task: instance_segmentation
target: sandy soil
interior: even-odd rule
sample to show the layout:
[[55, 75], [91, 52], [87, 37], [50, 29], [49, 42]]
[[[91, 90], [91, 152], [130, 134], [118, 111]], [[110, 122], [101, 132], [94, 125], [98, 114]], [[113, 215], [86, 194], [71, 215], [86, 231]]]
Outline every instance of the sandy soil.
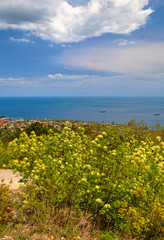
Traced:
[[12, 170], [10, 169], [0, 169], [0, 184], [5, 183], [7, 185], [9, 185], [10, 189], [18, 189], [20, 185], [20, 183], [18, 182], [20, 178], [19, 173], [14, 174]]

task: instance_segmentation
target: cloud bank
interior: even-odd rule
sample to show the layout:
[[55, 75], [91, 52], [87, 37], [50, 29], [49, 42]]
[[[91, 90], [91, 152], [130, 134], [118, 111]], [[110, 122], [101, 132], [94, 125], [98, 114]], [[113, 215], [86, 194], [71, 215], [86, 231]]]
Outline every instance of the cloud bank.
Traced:
[[125, 75], [133, 75], [133, 77], [142, 77], [146, 75], [150, 77], [150, 73], [154, 78], [154, 75], [152, 74], [163, 73], [164, 59], [164, 42], [145, 42], [121, 41], [119, 42], [115, 42], [116, 46], [110, 46], [113, 44], [109, 43], [97, 44], [93, 46], [88, 46], [84, 48], [84, 47], [78, 49], [69, 49], [66, 51], [56, 60], [65, 66], [69, 66], [73, 68], [77, 68], [109, 73], [112, 72], [119, 73]]
[[66, 94], [67, 96], [74, 91], [74, 95], [77, 96], [77, 92], [80, 92], [84, 96], [87, 92], [89, 96], [93, 95], [121, 96], [126, 96], [127, 94], [130, 96], [163, 96], [164, 80], [164, 73], [157, 74], [151, 75], [148, 81], [148, 76], [136, 79], [133, 75], [126, 76], [128, 75], [107, 76], [95, 75], [64, 75], [59, 73], [57, 74], [49, 74], [46, 76], [38, 77], [34, 77], [26, 78], [28, 77], [16, 78], [0, 78], [1, 91], [3, 96], [3, 91], [2, 89], [8, 87], [12, 89], [15, 87], [19, 90], [19, 95], [25, 93], [28, 97], [34, 89], [43, 94], [44, 95], [49, 92], [61, 95]]
[[[65, 87], [75, 87], [85, 85], [96, 85], [98, 80], [98, 83], [101, 77], [97, 75], [66, 75], [59, 73], [56, 74], [48, 74], [47, 76], [37, 77], [16, 77], [18, 78], [10, 77], [5, 77], [7, 78], [0, 77], [0, 85], [3, 86], [12, 86], [31, 87], [47, 87], [49, 88], [58, 86]], [[96, 84], [95, 82], [96, 80]]]
[[[61, 42], [77, 42], [84, 39], [99, 36], [105, 33], [124, 34], [130, 33], [146, 23], [148, 17], [153, 11], [149, 8], [145, 9], [149, 0], [92, 0], [88, 1], [84, 4], [79, 5], [75, 4], [73, 5], [70, 0], [34, 0], [2, 0], [0, 3], [0, 29], [6, 29], [10, 28], [15, 29], [20, 29], [25, 31], [29, 31], [36, 36], [45, 40], [49, 40], [60, 43]], [[79, 3], [83, 1], [79, 1]]]

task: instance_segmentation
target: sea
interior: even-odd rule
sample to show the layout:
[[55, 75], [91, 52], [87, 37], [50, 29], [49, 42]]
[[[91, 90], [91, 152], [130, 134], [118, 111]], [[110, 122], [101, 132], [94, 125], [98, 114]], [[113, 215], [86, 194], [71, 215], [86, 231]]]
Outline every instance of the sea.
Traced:
[[158, 122], [164, 127], [164, 97], [0, 97], [0, 116], [6, 116], [11, 117], [14, 119], [49, 119], [68, 120], [72, 120], [111, 123], [119, 124], [123, 123], [127, 123], [131, 120], [136, 120], [137, 123], [143, 121], [149, 126], [155, 126]]

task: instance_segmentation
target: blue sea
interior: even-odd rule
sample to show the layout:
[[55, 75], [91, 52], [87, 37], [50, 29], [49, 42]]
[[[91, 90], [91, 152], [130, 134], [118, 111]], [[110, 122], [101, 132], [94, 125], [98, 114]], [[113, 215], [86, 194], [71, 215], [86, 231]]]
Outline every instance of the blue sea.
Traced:
[[[164, 98], [136, 97], [0, 97], [0, 115], [9, 116], [16, 118], [21, 118], [28, 119], [35, 118], [37, 119], [42, 118], [68, 120], [93, 121], [91, 122], [120, 123], [126, 123], [129, 121], [134, 119], [138, 122], [142, 120], [150, 126], [152, 126], [159, 122], [162, 125], [164, 125]], [[155, 117], [154, 114], [161, 114]]]

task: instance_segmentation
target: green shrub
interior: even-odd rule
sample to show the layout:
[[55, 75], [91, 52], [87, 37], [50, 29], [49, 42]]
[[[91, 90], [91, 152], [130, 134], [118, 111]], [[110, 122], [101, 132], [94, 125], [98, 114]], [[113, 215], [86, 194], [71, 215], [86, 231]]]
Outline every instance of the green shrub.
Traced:
[[10, 222], [12, 218], [12, 209], [13, 211], [11, 204], [11, 199], [9, 195], [9, 190], [8, 186], [4, 185], [6, 184], [1, 184], [0, 187], [0, 225], [6, 224]]
[[10, 167], [22, 174], [23, 181], [26, 185], [26, 190], [22, 195], [22, 199], [20, 203], [21, 209], [24, 214], [33, 221], [42, 221], [46, 219], [55, 219], [63, 214], [64, 218], [64, 225], [68, 222], [73, 213], [79, 215], [84, 214], [97, 223], [103, 229], [115, 229], [124, 236], [126, 235], [140, 239], [152, 239], [162, 235], [164, 227], [164, 186], [163, 182], [164, 178], [163, 170], [164, 164], [164, 143], [159, 136], [151, 135], [149, 130], [145, 130], [143, 134], [136, 133], [135, 130], [125, 126], [111, 126], [97, 134], [93, 139], [85, 134], [85, 128], [79, 127], [74, 132], [68, 124], [60, 133], [54, 133], [51, 130], [47, 135], [37, 136], [33, 131], [29, 137], [26, 133], [22, 133], [19, 138], [9, 144], [8, 153], [8, 158], [10, 158]]

